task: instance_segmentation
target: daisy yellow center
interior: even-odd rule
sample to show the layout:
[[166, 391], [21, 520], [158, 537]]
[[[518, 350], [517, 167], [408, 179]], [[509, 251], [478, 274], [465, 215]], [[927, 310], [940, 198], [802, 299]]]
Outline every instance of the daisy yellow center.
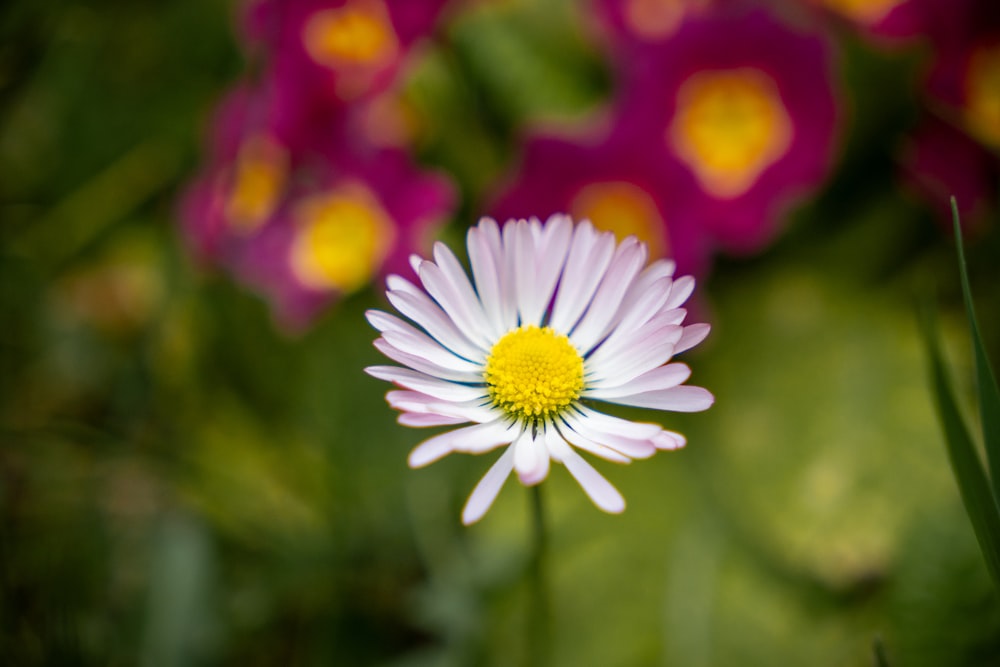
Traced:
[[286, 152], [280, 145], [266, 136], [258, 135], [249, 139], [240, 149], [233, 170], [231, 188], [225, 202], [225, 217], [231, 228], [237, 233], [249, 234], [257, 230], [274, 211], [286, 183], [288, 168]]
[[395, 229], [388, 215], [365, 187], [356, 186], [316, 195], [301, 202], [294, 213], [297, 227], [290, 253], [291, 268], [296, 277], [305, 285], [313, 289], [352, 292], [366, 284], [384, 261], [395, 235]]
[[552, 328], [530, 325], [517, 328], [504, 335], [493, 347], [488, 357], [484, 374], [490, 397], [495, 405], [515, 418], [535, 420], [557, 414], [566, 408], [579, 397], [584, 385], [584, 368], [583, 359], [565, 335], [557, 333]]
[[589, 183], [574, 196], [569, 209], [575, 219], [588, 219], [596, 228], [615, 233], [619, 242], [632, 234], [647, 244], [651, 257], [661, 257], [666, 255], [668, 247], [666, 235], [666, 227], [655, 202], [647, 192], [634, 184], [622, 181]]
[[303, 35], [306, 48], [311, 57], [317, 62], [332, 68], [344, 65], [381, 65], [393, 58], [398, 48], [396, 36], [387, 11], [382, 3], [377, 0], [350, 0], [341, 7], [320, 11], [313, 15], [306, 24]]
[[745, 194], [765, 169], [785, 154], [791, 143], [792, 125], [775, 83], [767, 74], [752, 68], [740, 68], [735, 70], [705, 71], [697, 73], [686, 80], [678, 91], [676, 116], [667, 131], [666, 139], [706, 191], [720, 198], [732, 198]]
[[989, 47], [983, 47], [975, 51], [969, 62], [965, 83], [967, 100], [965, 112], [966, 119], [973, 133], [984, 142], [994, 147], [1000, 147], [1000, 44]]

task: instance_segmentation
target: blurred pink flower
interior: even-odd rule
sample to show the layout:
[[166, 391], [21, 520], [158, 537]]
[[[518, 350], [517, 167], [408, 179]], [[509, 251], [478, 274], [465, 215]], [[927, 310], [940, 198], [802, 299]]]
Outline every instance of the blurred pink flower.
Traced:
[[279, 322], [292, 331], [303, 328], [325, 307], [338, 297], [355, 292], [379, 276], [390, 274], [409, 274], [408, 256], [428, 248], [437, 229], [454, 209], [456, 194], [449, 178], [419, 170], [405, 152], [385, 149], [351, 161], [344, 159], [313, 182], [296, 189], [260, 233], [244, 241], [231, 258], [236, 276], [268, 298]]
[[708, 239], [686, 207], [691, 198], [681, 184], [684, 179], [678, 165], [667, 165], [667, 170], [646, 147], [649, 138], [631, 131], [628, 126], [618, 124], [608, 132], [600, 132], [575, 140], [540, 134], [527, 139], [518, 173], [488, 210], [496, 219], [519, 219], [536, 215], [542, 218], [564, 211], [576, 219], [589, 219], [598, 229], [615, 232], [620, 241], [633, 234], [646, 244], [652, 258], [671, 257], [683, 274], [702, 275], [707, 271], [710, 251]]
[[762, 249], [776, 234], [781, 216], [796, 199], [817, 190], [831, 170], [839, 127], [831, 47], [820, 32], [801, 26], [789, 26], [764, 11], [741, 12], [721, 11], [689, 18], [672, 37], [647, 50], [623, 84], [620, 124], [645, 136], [644, 146], [655, 169], [673, 174], [677, 162], [684, 166], [674, 190], [690, 190], [697, 199], [691, 210], [719, 246], [732, 253], [751, 253]]
[[272, 78], [277, 82], [279, 96], [288, 96], [313, 105], [342, 104], [379, 93], [391, 83], [410, 48], [432, 30], [447, 0], [260, 0], [251, 4], [247, 14], [246, 30], [250, 43], [263, 46]]
[[951, 219], [950, 197], [954, 196], [958, 204], [963, 227], [967, 229], [981, 224], [993, 204], [995, 196], [995, 184], [1000, 173], [997, 157], [957, 129], [939, 119], [929, 118], [908, 138], [902, 153], [904, 180], [907, 186], [928, 202], [934, 209], [943, 227], [950, 231]]
[[949, 198], [954, 194], [959, 205], [964, 225], [973, 226], [985, 219], [995, 200], [995, 184], [1000, 168], [1000, 5], [983, 0], [975, 2], [955, 3], [954, 12], [962, 18], [960, 29], [934, 45], [934, 58], [925, 81], [926, 107], [932, 117], [921, 125], [909, 140], [903, 154], [905, 178], [938, 211], [941, 222], [950, 228], [951, 216]]
[[855, 26], [865, 34], [883, 44], [928, 39], [939, 41], [952, 34], [968, 4], [965, 0], [810, 0], [816, 7]]

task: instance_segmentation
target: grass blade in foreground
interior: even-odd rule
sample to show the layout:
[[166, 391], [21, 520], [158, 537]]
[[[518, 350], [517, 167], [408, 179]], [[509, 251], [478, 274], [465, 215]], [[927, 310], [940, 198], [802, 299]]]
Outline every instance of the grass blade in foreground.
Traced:
[[922, 321], [928, 356], [931, 366], [931, 382], [944, 432], [949, 457], [959, 488], [963, 502], [972, 524], [991, 577], [1000, 594], [1000, 513], [968, 430], [962, 419], [946, 375], [935, 325], [928, 309], [923, 315]]
[[976, 369], [976, 382], [981, 423], [989, 473], [995, 498], [1000, 498], [1000, 391], [990, 365], [980, 333], [972, 299], [966, 263], [956, 200], [952, 197], [951, 202], [963, 297], [971, 333]]

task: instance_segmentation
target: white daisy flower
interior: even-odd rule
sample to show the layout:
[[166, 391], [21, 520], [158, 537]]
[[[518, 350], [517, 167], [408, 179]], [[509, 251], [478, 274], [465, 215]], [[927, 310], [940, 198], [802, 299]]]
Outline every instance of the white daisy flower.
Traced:
[[633, 236], [618, 244], [611, 232], [599, 232], [587, 221], [574, 225], [568, 216], [554, 215], [546, 221], [510, 221], [502, 227], [487, 218], [468, 231], [467, 242], [473, 281], [445, 244], [435, 244], [432, 261], [412, 257], [422, 288], [397, 275], [387, 277], [387, 300], [411, 322], [379, 310], [368, 311], [368, 319], [381, 334], [374, 346], [401, 366], [375, 366], [365, 369], [371, 375], [402, 387], [387, 393], [388, 405], [400, 411], [399, 423], [415, 427], [470, 424], [426, 439], [411, 452], [408, 463], [414, 468], [425, 466], [453, 452], [480, 453], [507, 447], [475, 488], [461, 513], [465, 525], [478, 521], [489, 508], [513, 469], [524, 485], [536, 485], [547, 477], [551, 460], [564, 465], [599, 509], [615, 514], [625, 510], [624, 497], [579, 454], [578, 450], [621, 464], [685, 445], [685, 437], [653, 423], [633, 422], [599, 412], [594, 406], [600, 402], [684, 412], [706, 410], [715, 400], [705, 388], [684, 385], [691, 370], [671, 357], [701, 342], [709, 332], [708, 324], [682, 325], [686, 312], [681, 306], [694, 290], [693, 277], [673, 278], [674, 262], [660, 259], [645, 267], [648, 249]]

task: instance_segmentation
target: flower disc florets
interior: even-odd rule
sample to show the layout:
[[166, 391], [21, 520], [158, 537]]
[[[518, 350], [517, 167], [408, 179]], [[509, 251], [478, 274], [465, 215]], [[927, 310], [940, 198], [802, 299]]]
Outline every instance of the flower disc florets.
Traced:
[[584, 385], [584, 361], [566, 335], [560, 334], [551, 328], [528, 325], [512, 330], [497, 341], [488, 355], [484, 375], [490, 397], [494, 404], [513, 417], [534, 422], [559, 413], [579, 397]]

